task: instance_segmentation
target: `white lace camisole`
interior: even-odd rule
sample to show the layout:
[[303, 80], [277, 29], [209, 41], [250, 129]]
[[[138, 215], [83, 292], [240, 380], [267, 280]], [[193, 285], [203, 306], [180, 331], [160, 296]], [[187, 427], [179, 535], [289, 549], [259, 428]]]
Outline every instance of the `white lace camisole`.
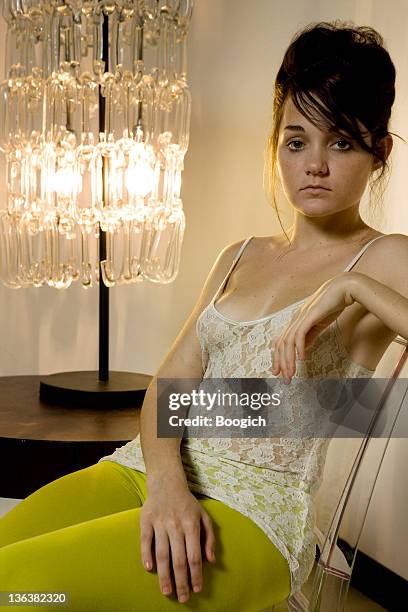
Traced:
[[[251, 519], [259, 526], [287, 560], [291, 576], [291, 594], [297, 592], [310, 574], [315, 558], [316, 538], [314, 534], [315, 514], [314, 497], [320, 484], [329, 438], [308, 438], [301, 435], [307, 408], [299, 393], [291, 399], [288, 420], [292, 425], [291, 438], [182, 438], [180, 449], [182, 461], [190, 490], [221, 501]], [[295, 310], [311, 296], [306, 297], [270, 315], [251, 321], [235, 321], [218, 312], [214, 304], [252, 236], [244, 240], [229, 270], [214, 297], [198, 318], [196, 328], [202, 350], [203, 378], [272, 378], [273, 343], [289, 322]], [[352, 361], [345, 348], [335, 320], [318, 337], [306, 351], [305, 360], [296, 362], [296, 372], [294, 377], [341, 378], [371, 377], [374, 371]], [[116, 449], [113, 454], [102, 457], [99, 461], [113, 461], [133, 469], [146, 473], [140, 442], [140, 433], [135, 439]], [[344, 270], [349, 271], [371, 243], [383, 236], [378, 236], [365, 244]]]

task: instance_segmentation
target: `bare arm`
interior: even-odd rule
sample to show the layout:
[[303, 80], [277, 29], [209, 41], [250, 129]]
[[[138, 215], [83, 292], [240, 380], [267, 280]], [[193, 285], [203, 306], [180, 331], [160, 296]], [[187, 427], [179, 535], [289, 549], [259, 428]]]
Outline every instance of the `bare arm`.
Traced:
[[404, 338], [408, 340], [408, 298], [386, 285], [364, 274], [353, 272], [349, 282], [349, 292], [351, 300], [357, 302], [365, 307], [369, 313], [374, 315], [383, 322], [385, 326]]
[[345, 273], [350, 275], [350, 286], [349, 291], [351, 300], [357, 302], [364, 307], [367, 312], [366, 318], [370, 318], [374, 321], [380, 321], [389, 331], [394, 332], [393, 336], [399, 335], [404, 338], [408, 339], [408, 277], [406, 272], [408, 268], [408, 236], [401, 234], [391, 234], [374, 243], [367, 252], [364, 267], [364, 273], [355, 272]]
[[[200, 532], [204, 530], [204, 544], [207, 560], [215, 563], [215, 537], [210, 517], [189, 489], [180, 454], [181, 438], [157, 438], [157, 382], [158, 378], [193, 379], [202, 379], [203, 375], [201, 349], [196, 332], [197, 318], [210, 301], [224, 278], [242, 241], [225, 248], [218, 257], [206, 281], [197, 303], [148, 388], [141, 412], [141, 445], [146, 467], [148, 496], [141, 510], [140, 516], [142, 561], [146, 569], [153, 569], [153, 542], [158, 575], [162, 593], [168, 596], [171, 592], [170, 559], [173, 566], [177, 593], [180, 602], [188, 601], [190, 589], [187, 570], [190, 569], [192, 590], [199, 592], [202, 587], [202, 566]], [[189, 384], [183, 380], [183, 387]]]
[[343, 272], [330, 279], [320, 287], [302, 306], [275, 342], [272, 373], [277, 376], [281, 371], [288, 383], [296, 370], [296, 355], [305, 360], [305, 349], [313, 343], [317, 336], [347, 308], [355, 302], [361, 305], [365, 312], [353, 326], [351, 346], [355, 350], [360, 346], [366, 332], [370, 327], [376, 329], [383, 340], [384, 347], [379, 356], [398, 334], [408, 340], [408, 282], [406, 272], [408, 264], [408, 236], [393, 233], [377, 242], [376, 248], [371, 249], [366, 258], [364, 273], [352, 271]]
[[210, 301], [224, 278], [242, 241], [240, 241], [226, 247], [219, 255], [210, 272], [195, 306], [169, 351], [152, 380], [146, 393], [141, 412], [141, 446], [146, 467], [148, 491], [161, 486], [162, 482], [171, 480], [174, 484], [188, 487], [180, 456], [180, 448], [181, 438], [157, 438], [157, 378], [202, 379], [203, 375], [201, 349], [196, 332], [196, 326], [197, 318]]

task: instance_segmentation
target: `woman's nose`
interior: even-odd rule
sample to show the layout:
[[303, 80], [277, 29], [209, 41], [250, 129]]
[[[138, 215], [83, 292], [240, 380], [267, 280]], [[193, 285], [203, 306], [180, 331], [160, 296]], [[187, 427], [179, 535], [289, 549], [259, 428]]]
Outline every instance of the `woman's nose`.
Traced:
[[310, 151], [307, 161], [306, 166], [306, 173], [319, 174], [323, 174], [328, 172], [328, 166], [325, 152], [320, 149], [318, 150]]

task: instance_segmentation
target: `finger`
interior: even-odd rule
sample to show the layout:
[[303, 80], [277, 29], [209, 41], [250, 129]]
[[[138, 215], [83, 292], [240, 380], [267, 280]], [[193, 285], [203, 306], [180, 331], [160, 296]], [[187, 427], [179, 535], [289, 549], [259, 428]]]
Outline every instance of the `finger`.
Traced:
[[296, 368], [295, 337], [295, 328], [291, 327], [286, 335], [286, 339], [285, 356], [287, 367], [286, 372], [289, 379], [294, 375]]
[[157, 570], [161, 592], [165, 595], [169, 595], [172, 591], [172, 588], [170, 570], [170, 561], [169, 542], [166, 530], [155, 528], [155, 549]]
[[202, 588], [202, 556], [200, 538], [200, 524], [197, 520], [195, 523], [186, 525], [184, 526], [185, 532], [185, 538], [188, 564], [190, 572], [191, 581], [191, 585], [194, 592], [199, 592]]
[[298, 328], [295, 335], [295, 345], [298, 359], [303, 360], [305, 359], [305, 335], [301, 330], [301, 328]]
[[190, 591], [188, 579], [188, 571], [185, 540], [183, 531], [179, 529], [173, 529], [169, 532], [169, 536], [171, 551], [171, 556], [178, 600], [182, 603], [186, 602], [189, 599]]
[[286, 337], [285, 357], [285, 361], [287, 365], [287, 376], [289, 379], [295, 375], [296, 371], [296, 361], [299, 357], [298, 346], [297, 346], [299, 335], [299, 330], [304, 320], [305, 314], [303, 307], [293, 315], [290, 325], [286, 331], [285, 337]]
[[204, 545], [206, 553], [207, 560], [214, 563], [216, 561], [215, 554], [215, 549], [216, 541], [214, 532], [213, 523], [211, 517], [204, 511], [202, 511], [202, 521], [204, 529], [204, 534], [205, 540]]
[[295, 313], [290, 324], [293, 325], [293, 327], [296, 322], [296, 325], [293, 331], [293, 348], [294, 352], [293, 359], [293, 369], [294, 367], [293, 375], [296, 371], [296, 360], [301, 358], [300, 353], [301, 344], [298, 342], [302, 340], [301, 336], [299, 332], [301, 321], [304, 315], [304, 311], [302, 307]]
[[153, 567], [152, 542], [154, 534], [154, 530], [152, 524], [147, 521], [143, 521], [141, 516], [140, 525], [141, 554], [142, 563], [146, 570], [151, 570]]
[[286, 338], [286, 334], [285, 334], [282, 339], [279, 346], [279, 359], [280, 369], [285, 380], [287, 379], [287, 374], [286, 351], [286, 345], [287, 341]]
[[284, 339], [284, 334], [282, 334], [277, 345], [276, 350], [277, 358], [279, 365], [279, 371], [282, 375], [284, 378], [284, 343], [283, 345]]
[[272, 369], [272, 373], [276, 376], [278, 375], [280, 370], [279, 351], [280, 337], [275, 341], [274, 345], [273, 354]]
[[317, 326], [311, 326], [309, 330], [304, 334], [305, 336], [305, 343], [306, 345], [306, 342], [309, 347], [322, 332], [322, 328], [320, 326], [316, 325]]
[[326, 326], [317, 323], [318, 318], [311, 319], [311, 316], [309, 321], [306, 320], [302, 322], [302, 325], [298, 328], [297, 332], [298, 336], [297, 342], [299, 345], [299, 351], [302, 355], [302, 359], [306, 359], [305, 352], [307, 347], [314, 343], [315, 339], [319, 336]]
[[281, 344], [292, 325], [300, 316], [300, 308], [292, 317], [289, 325], [285, 332], [279, 336], [276, 340], [274, 344], [273, 358], [272, 363], [272, 373], [277, 376], [279, 373], [281, 370], [284, 377], [285, 376], [284, 369], [284, 365], [281, 361], [281, 351], [282, 347]]

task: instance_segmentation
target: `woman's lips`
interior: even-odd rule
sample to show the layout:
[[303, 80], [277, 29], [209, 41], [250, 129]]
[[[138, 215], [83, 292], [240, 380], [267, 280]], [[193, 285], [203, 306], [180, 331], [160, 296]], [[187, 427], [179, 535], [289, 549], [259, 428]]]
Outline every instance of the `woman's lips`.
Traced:
[[303, 190], [313, 192], [328, 191], [330, 190], [322, 187], [306, 187], [308, 188], [304, 188]]

